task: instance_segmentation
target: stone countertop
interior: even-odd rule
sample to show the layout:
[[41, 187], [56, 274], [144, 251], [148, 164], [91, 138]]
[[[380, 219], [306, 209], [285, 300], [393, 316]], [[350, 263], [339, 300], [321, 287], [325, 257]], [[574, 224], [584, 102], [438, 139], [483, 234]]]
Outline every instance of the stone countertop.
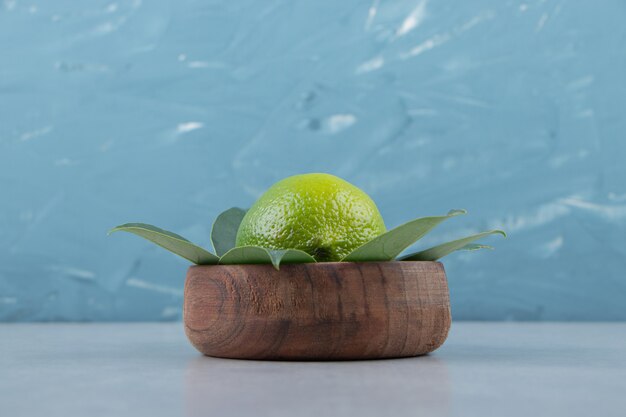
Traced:
[[271, 362], [217, 359], [200, 356], [187, 342], [180, 323], [156, 324], [0, 324], [0, 414], [8, 416], [152, 416], [328, 416], [401, 416], [405, 415], [444, 416], [569, 416], [623, 416], [626, 409], [626, 323], [489, 323], [459, 322], [453, 324], [449, 339], [443, 347], [431, 355], [417, 358], [371, 361], [325, 362]]

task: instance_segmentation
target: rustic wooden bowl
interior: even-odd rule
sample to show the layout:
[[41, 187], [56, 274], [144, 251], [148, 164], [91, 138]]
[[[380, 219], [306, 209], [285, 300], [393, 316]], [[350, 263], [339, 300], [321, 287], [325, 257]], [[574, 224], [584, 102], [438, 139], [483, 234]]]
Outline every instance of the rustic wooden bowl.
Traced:
[[188, 270], [184, 293], [184, 321], [186, 334], [193, 345], [205, 355], [225, 358], [291, 360], [347, 360], [417, 356], [431, 352], [443, 344], [447, 336], [451, 320], [448, 288], [443, 265], [438, 262], [372, 262], [368, 263], [323, 263], [282, 265], [279, 272], [270, 265], [234, 265], [192, 266]]

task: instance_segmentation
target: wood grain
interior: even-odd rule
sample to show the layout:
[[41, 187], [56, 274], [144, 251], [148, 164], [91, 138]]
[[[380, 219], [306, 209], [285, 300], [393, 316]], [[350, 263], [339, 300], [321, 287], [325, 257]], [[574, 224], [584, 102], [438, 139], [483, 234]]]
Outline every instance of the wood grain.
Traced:
[[340, 360], [415, 356], [432, 352], [445, 341], [451, 322], [448, 288], [443, 265], [438, 262], [373, 262], [369, 263], [327, 263], [282, 265], [279, 272], [270, 265], [228, 265], [194, 266], [189, 268], [185, 285], [184, 315], [185, 331], [192, 344], [203, 354], [217, 357], [251, 359], [322, 360]]

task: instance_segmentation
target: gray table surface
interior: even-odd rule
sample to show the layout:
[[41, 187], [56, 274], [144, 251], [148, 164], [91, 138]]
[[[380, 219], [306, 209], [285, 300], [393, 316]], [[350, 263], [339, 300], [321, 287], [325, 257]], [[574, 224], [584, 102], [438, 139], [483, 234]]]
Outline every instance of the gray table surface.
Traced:
[[454, 323], [447, 343], [432, 355], [417, 358], [371, 361], [330, 362], [270, 362], [216, 359], [201, 356], [187, 342], [180, 324], [0, 324], [0, 416], [169, 416], [414, 416], [626, 416], [626, 324], [480, 323]]

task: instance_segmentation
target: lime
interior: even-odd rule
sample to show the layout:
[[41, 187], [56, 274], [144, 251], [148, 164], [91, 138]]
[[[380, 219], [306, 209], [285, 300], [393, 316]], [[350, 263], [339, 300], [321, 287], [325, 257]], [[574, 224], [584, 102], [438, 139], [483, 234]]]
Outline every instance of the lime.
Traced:
[[236, 239], [236, 246], [259, 246], [272, 249], [299, 249], [308, 253], [321, 262], [338, 261], [358, 247], [386, 231], [385, 225], [376, 205], [368, 195], [353, 185], [335, 176], [321, 173], [312, 173], [289, 177], [278, 182], [269, 188], [250, 208], [241, 222]]

